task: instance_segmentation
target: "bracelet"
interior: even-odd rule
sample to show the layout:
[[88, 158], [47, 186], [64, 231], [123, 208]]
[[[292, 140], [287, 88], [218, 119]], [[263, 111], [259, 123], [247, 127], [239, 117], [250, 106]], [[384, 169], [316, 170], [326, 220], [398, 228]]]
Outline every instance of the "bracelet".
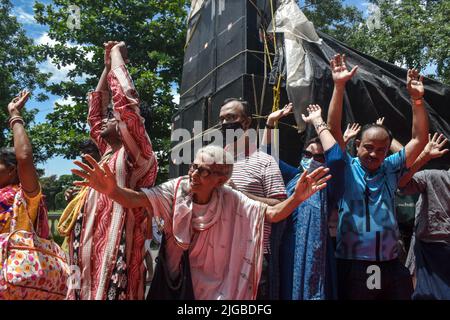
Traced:
[[23, 126], [24, 125], [24, 121], [22, 117], [20, 116], [14, 116], [9, 119], [9, 126], [12, 130], [13, 127], [16, 122], [20, 122]]
[[423, 98], [416, 99], [412, 98], [412, 101], [413, 105], [420, 106], [423, 104]]
[[275, 126], [271, 125], [266, 122], [265, 127], [269, 129], [275, 129]]
[[316, 130], [316, 131], [320, 129], [322, 127], [324, 127], [328, 129], [328, 127], [327, 123], [323, 121], [323, 122], [319, 124], [314, 126]]
[[326, 127], [322, 129], [318, 132], [318, 135], [319, 137], [321, 133], [326, 130], [330, 131], [331, 130], [327, 127]]

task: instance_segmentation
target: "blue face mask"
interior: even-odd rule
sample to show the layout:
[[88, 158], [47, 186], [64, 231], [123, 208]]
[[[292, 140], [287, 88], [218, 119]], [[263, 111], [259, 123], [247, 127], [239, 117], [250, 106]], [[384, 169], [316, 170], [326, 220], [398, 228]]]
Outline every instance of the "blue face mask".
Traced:
[[301, 167], [305, 170], [309, 170], [310, 165], [313, 159], [313, 158], [302, 157], [300, 164]]
[[311, 172], [320, 167], [320, 166], [324, 166], [324, 164], [313, 159], [314, 158], [303, 157], [300, 163], [300, 164], [303, 169], [308, 171]]

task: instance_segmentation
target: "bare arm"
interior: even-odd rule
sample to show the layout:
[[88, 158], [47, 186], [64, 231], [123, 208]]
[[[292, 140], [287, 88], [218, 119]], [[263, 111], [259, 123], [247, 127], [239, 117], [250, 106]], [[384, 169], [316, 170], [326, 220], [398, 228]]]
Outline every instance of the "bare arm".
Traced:
[[321, 141], [324, 151], [331, 149], [337, 142], [335, 138], [331, 133], [327, 125], [323, 120], [321, 114], [321, 107], [318, 105], [310, 105], [307, 109], [308, 113], [308, 116], [302, 115], [303, 120], [307, 123], [311, 123], [314, 127]]
[[247, 192], [240, 191], [244, 194], [249, 198], [253, 200], [254, 200], [273, 206], [282, 202], [283, 199], [268, 198], [260, 197], [254, 195]]
[[343, 101], [345, 90], [345, 86], [348, 80], [350, 80], [357, 71], [358, 66], [353, 67], [352, 71], [348, 71], [345, 61], [345, 55], [336, 54], [330, 62], [330, 66], [334, 83], [334, 88], [329, 107], [327, 120], [331, 133], [339, 144], [342, 150], [345, 150], [345, 143], [342, 134], [342, 130], [341, 126], [342, 116]]
[[390, 150], [392, 153], [396, 153], [403, 149], [404, 146], [397, 140], [394, 137], [391, 143]]
[[419, 72], [414, 69], [409, 69], [407, 77], [407, 88], [412, 100], [412, 111], [413, 115], [412, 124], [412, 139], [405, 145], [406, 167], [409, 168], [412, 166], [416, 159], [423, 149], [427, 142], [427, 138], [429, 130], [429, 125], [427, 111], [426, 111], [423, 99], [424, 90], [423, 81], [423, 76], [419, 76]]
[[33, 153], [31, 143], [24, 127], [23, 121], [14, 121], [14, 119], [21, 119], [21, 111], [29, 97], [30, 93], [26, 91], [22, 91], [19, 95], [11, 101], [8, 106], [8, 110], [11, 120], [12, 130], [13, 134], [14, 146], [18, 168], [17, 168], [19, 180], [22, 186], [22, 190], [31, 198], [37, 195], [40, 191], [38, 176], [34, 164]]
[[270, 127], [274, 127], [281, 118], [285, 117], [291, 113], [292, 113], [293, 105], [292, 103], [288, 103], [290, 104], [284, 106], [284, 108], [277, 111], [271, 113], [268, 117], [266, 124], [267, 124], [265, 128], [262, 141], [262, 145], [266, 145], [271, 144], [272, 140], [272, 137], [273, 129], [269, 128]]
[[270, 222], [275, 223], [283, 220], [289, 216], [294, 210], [300, 204], [318, 191], [326, 187], [327, 183], [326, 183], [331, 177], [331, 175], [325, 175], [329, 172], [328, 168], [320, 167], [309, 174], [305, 170], [297, 183], [294, 194], [287, 199], [273, 206], [269, 206], [266, 211], [266, 219]]
[[401, 177], [398, 187], [403, 189], [407, 185], [415, 173], [423, 167], [426, 163], [432, 159], [441, 157], [449, 151], [448, 149], [441, 150], [448, 141], [442, 134], [435, 133], [416, 160], [408, 172]]

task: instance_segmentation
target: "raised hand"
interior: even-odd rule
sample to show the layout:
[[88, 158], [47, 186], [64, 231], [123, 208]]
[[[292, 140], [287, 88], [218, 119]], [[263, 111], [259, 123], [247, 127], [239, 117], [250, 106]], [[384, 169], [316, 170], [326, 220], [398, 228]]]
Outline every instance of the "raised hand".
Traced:
[[349, 140], [353, 138], [358, 134], [361, 129], [361, 127], [358, 123], [354, 123], [352, 124], [348, 124], [347, 127], [346, 131], [344, 133], [343, 138], [345, 143], [347, 144]]
[[407, 89], [412, 99], [417, 100], [422, 98], [424, 94], [423, 77], [424, 76], [419, 76], [419, 71], [415, 69], [408, 69], [407, 76]]
[[380, 117], [382, 118], [378, 118], [376, 121], [376, 124], [379, 125], [383, 125], [385, 118], [386, 117]]
[[105, 51], [104, 54], [104, 60], [105, 68], [106, 66], [109, 70], [111, 67], [111, 49], [120, 42], [116, 41], [109, 41], [103, 44], [104, 46]]
[[318, 105], [314, 105], [312, 104], [307, 107], [308, 115], [309, 116], [304, 116], [306, 115], [302, 114], [302, 118], [305, 123], [311, 123], [314, 125], [317, 121], [323, 122], [322, 120], [321, 111], [321, 107]]
[[111, 171], [106, 163], [101, 166], [89, 155], [83, 155], [84, 159], [91, 165], [91, 167], [85, 164], [80, 161], [74, 161], [75, 164], [80, 167], [83, 171], [75, 169], [71, 169], [72, 173], [77, 175], [86, 180], [82, 181], [75, 181], [73, 185], [80, 186], [85, 186], [90, 187], [104, 194], [109, 195], [113, 193], [117, 189], [117, 185], [114, 174]]
[[8, 111], [10, 115], [10, 116], [15, 115], [19, 115], [21, 111], [21, 110], [24, 106], [30, 95], [30, 94], [31, 93], [26, 90], [22, 90], [19, 94], [19, 95], [12, 99], [11, 101], [8, 105]]
[[315, 193], [320, 190], [326, 187], [327, 183], [325, 182], [331, 179], [331, 175], [327, 174], [329, 171], [329, 169], [324, 167], [320, 167], [308, 174], [308, 172], [304, 171], [297, 183], [294, 194], [295, 199], [302, 202], [307, 199]]
[[292, 113], [293, 105], [292, 103], [288, 103], [290, 104], [286, 105], [281, 109], [273, 112], [268, 116], [267, 123], [270, 125], [274, 125], [274, 123], [278, 121], [282, 118], [285, 117], [291, 113]]
[[430, 159], [438, 158], [441, 157], [448, 152], [449, 152], [449, 149], [447, 149], [441, 150], [448, 141], [443, 134], [434, 133], [433, 138], [429, 133], [429, 141], [425, 147], [424, 146], [423, 154]]
[[126, 45], [124, 41], [121, 41], [119, 42], [113, 46], [111, 50], [119, 50], [123, 60], [124, 60], [125, 63], [129, 63], [128, 54]]
[[330, 65], [332, 73], [332, 77], [335, 84], [336, 85], [345, 85], [347, 81], [351, 79], [354, 75], [356, 72], [358, 68], [358, 66], [354, 66], [351, 71], [348, 70], [346, 65], [346, 61], [345, 54], [341, 55], [337, 53], [330, 61]]

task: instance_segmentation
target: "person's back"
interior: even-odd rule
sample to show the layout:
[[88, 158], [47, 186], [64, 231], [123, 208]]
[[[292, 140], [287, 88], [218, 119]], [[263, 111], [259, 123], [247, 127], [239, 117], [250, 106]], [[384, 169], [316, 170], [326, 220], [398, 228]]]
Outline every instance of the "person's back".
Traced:
[[400, 190], [404, 194], [420, 194], [416, 207], [415, 226], [415, 239], [411, 242], [415, 244], [410, 249], [410, 256], [414, 255], [416, 280], [416, 287], [413, 295], [413, 299], [450, 299], [450, 270], [447, 265], [450, 260], [450, 170], [424, 170], [414, 174], [411, 180]]

